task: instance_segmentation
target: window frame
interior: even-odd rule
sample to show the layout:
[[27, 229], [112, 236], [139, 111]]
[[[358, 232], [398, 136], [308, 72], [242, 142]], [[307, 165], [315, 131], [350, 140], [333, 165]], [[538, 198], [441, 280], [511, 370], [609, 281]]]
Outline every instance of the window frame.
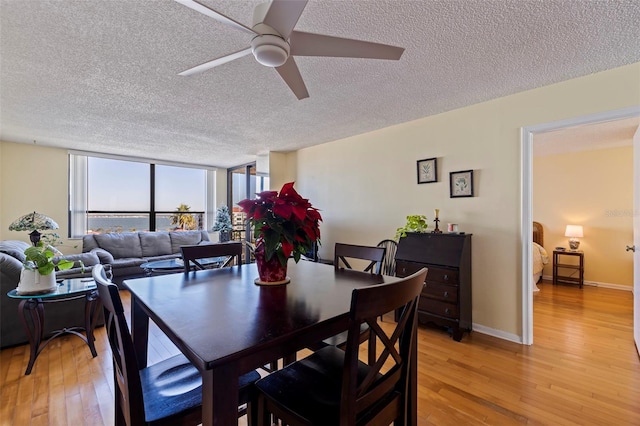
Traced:
[[[69, 163], [68, 238], [81, 238], [88, 233], [88, 214], [140, 214], [149, 216], [149, 231], [155, 231], [157, 227], [157, 215], [173, 214], [177, 211], [155, 210], [155, 165], [161, 165], [184, 168], [193, 168], [205, 171], [205, 198], [203, 202], [205, 211], [190, 211], [189, 213], [201, 215], [202, 230], [208, 231], [209, 225], [214, 219], [215, 211], [211, 211], [211, 206], [215, 205], [216, 192], [215, 177], [217, 168], [194, 164], [170, 162], [148, 159], [135, 158], [75, 151], [68, 151]], [[136, 211], [120, 210], [88, 210], [88, 157], [140, 163], [149, 165], [150, 180], [149, 185], [150, 203], [149, 210]]]

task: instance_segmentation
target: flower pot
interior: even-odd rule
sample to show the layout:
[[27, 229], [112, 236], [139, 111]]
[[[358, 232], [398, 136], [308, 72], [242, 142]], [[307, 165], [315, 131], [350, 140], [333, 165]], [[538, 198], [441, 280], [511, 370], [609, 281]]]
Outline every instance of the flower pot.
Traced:
[[264, 244], [258, 243], [255, 250], [255, 256], [259, 277], [255, 281], [256, 284], [263, 285], [278, 285], [290, 282], [290, 280], [287, 276], [287, 265], [282, 265], [277, 256], [273, 256], [270, 260], [265, 260], [265, 251]]
[[55, 273], [55, 271], [47, 275], [42, 275], [36, 270], [22, 269], [21, 275], [17, 290], [18, 294], [23, 295], [38, 294], [42, 294], [54, 292], [57, 288]]
[[231, 232], [229, 231], [219, 231], [219, 242], [226, 242], [230, 241], [231, 237]]

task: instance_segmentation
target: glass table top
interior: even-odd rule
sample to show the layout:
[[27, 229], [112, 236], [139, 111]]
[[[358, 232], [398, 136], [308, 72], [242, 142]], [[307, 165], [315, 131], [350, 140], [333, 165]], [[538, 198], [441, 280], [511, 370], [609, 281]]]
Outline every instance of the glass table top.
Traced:
[[63, 280], [57, 283], [57, 287], [55, 291], [42, 294], [19, 294], [16, 288], [7, 293], [8, 297], [19, 299], [42, 298], [51, 298], [72, 295], [86, 292], [97, 288], [93, 278], [77, 278], [75, 279], [69, 279]]
[[[154, 261], [141, 264], [140, 267], [144, 269], [184, 269], [184, 260], [177, 258], [179, 259], [173, 259]], [[223, 264], [230, 256], [222, 256], [220, 257], [206, 258], [197, 260], [204, 266]]]

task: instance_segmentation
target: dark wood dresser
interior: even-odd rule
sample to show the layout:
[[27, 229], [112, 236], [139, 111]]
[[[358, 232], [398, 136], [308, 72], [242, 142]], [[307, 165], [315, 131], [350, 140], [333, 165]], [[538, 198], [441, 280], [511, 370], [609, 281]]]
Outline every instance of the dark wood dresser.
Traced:
[[402, 277], [408, 276], [423, 267], [428, 267], [426, 283], [421, 295], [418, 308], [418, 321], [423, 324], [430, 323], [451, 328], [453, 340], [460, 341], [464, 332], [472, 330], [471, 255], [471, 234], [452, 234], [408, 233], [406, 237], [400, 238], [396, 254], [396, 275]]

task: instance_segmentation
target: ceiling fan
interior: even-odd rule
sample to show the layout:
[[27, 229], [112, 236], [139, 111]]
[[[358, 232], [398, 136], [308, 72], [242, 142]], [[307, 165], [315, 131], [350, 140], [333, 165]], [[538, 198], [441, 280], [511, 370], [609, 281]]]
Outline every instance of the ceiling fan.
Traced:
[[212, 60], [179, 73], [182, 76], [193, 75], [253, 53], [256, 60], [262, 65], [274, 68], [299, 100], [309, 97], [308, 92], [293, 56], [309, 56], [342, 57], [399, 60], [405, 48], [376, 43], [297, 31], [294, 28], [306, 5], [309, 0], [275, 0], [257, 5], [254, 10], [253, 27], [250, 28], [194, 0], [175, 0], [175, 1], [231, 27], [252, 35], [250, 46], [238, 51]]

